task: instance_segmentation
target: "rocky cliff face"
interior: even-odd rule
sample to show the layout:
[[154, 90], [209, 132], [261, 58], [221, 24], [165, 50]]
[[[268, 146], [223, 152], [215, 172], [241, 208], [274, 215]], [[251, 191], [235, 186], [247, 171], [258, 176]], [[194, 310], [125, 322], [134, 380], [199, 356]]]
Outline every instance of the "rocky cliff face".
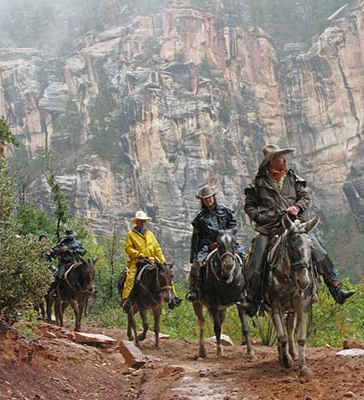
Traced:
[[[125, 231], [136, 209], [144, 209], [152, 216], [157, 234], [169, 257], [178, 260], [179, 268], [187, 263], [191, 230], [189, 224], [199, 206], [194, 195], [197, 188], [208, 182], [216, 184], [220, 190], [219, 200], [234, 208], [243, 224], [243, 188], [249, 183], [261, 158], [261, 149], [266, 141], [296, 147], [298, 153], [290, 161], [310, 183], [316, 208], [325, 216], [347, 212], [349, 205], [359, 221], [364, 215], [364, 168], [363, 164], [364, 110], [364, 2], [360, 1], [357, 8], [333, 21], [307, 53], [283, 54], [277, 51], [270, 38], [261, 30], [249, 27], [249, 4], [218, 1], [211, 3], [169, 0], [152, 15], [123, 11], [123, 23], [107, 30], [78, 38], [73, 51], [62, 58], [53, 58], [46, 53], [32, 49], [1, 50], [0, 76], [0, 113], [9, 116], [12, 128], [24, 145], [27, 157], [33, 160], [39, 150], [53, 150], [60, 165], [59, 181], [71, 197], [73, 210], [88, 219], [95, 233], [109, 234], [116, 225]], [[43, 178], [35, 176], [28, 196], [47, 198], [48, 190]], [[108, 7], [114, 7], [117, 2], [108, 1]]]

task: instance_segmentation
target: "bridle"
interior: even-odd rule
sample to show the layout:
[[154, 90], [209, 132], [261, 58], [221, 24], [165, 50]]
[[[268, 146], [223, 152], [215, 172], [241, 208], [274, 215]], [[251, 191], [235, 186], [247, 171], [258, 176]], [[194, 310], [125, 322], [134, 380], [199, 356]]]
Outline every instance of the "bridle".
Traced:
[[[222, 268], [224, 258], [228, 257], [228, 256], [234, 259], [234, 264], [229, 274], [229, 276], [227, 280], [226, 281], [227, 284], [229, 284], [233, 281], [234, 273], [237, 264], [237, 260], [241, 262], [241, 260], [238, 254], [228, 251], [226, 251], [221, 254], [220, 255], [219, 248], [216, 248], [210, 255], [206, 261], [208, 261], [211, 265], [211, 270], [213, 274], [218, 281], [222, 280], [223, 268], [223, 266]], [[218, 277], [217, 273], [214, 267], [216, 265], [212, 262], [212, 258], [214, 254], [216, 254], [220, 262], [221, 269], [220, 273], [220, 277]]]

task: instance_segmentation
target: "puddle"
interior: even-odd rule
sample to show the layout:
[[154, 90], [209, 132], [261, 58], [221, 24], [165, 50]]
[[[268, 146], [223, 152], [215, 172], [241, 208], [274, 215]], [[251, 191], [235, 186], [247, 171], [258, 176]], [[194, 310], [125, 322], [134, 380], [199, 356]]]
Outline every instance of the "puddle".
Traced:
[[180, 379], [180, 386], [172, 389], [172, 390], [175, 395], [179, 395], [185, 399], [202, 400], [227, 400], [231, 398], [223, 389], [219, 384], [213, 383], [207, 378], [198, 378], [187, 376], [185, 376]]

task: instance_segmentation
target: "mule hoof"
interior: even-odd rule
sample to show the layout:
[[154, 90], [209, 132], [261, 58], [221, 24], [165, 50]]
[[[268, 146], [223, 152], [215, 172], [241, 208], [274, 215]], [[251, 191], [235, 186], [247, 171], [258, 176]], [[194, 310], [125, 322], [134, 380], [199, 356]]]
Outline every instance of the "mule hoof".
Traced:
[[247, 356], [250, 361], [251, 360], [256, 360], [257, 358], [257, 357], [253, 351], [249, 353], [248, 351]]
[[303, 377], [307, 377], [312, 375], [312, 372], [309, 367], [305, 366], [300, 369], [300, 376]]
[[155, 345], [155, 349], [158, 350], [160, 350], [160, 346], [159, 345]]
[[293, 361], [291, 357], [289, 356], [282, 358], [284, 367], [287, 368], [291, 368], [293, 364]]
[[141, 341], [145, 340], [146, 339], [146, 335], [144, 334], [139, 334], [138, 336], [138, 340]]

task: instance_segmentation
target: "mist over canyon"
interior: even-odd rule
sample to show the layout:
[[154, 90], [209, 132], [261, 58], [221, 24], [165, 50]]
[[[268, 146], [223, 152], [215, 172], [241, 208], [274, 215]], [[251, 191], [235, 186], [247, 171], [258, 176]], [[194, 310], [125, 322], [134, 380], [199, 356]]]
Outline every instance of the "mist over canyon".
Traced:
[[[136, 210], [143, 209], [153, 218], [153, 228], [168, 257], [175, 259], [180, 272], [188, 265], [191, 230], [190, 223], [199, 206], [195, 196], [197, 189], [208, 182], [219, 188], [218, 199], [236, 211], [241, 227], [242, 241], [251, 236], [243, 210], [244, 200], [243, 190], [251, 180], [262, 157], [262, 148], [266, 142], [297, 148], [296, 154], [287, 160], [308, 182], [312, 197], [311, 213], [320, 215], [325, 227], [333, 216], [350, 215], [363, 230], [364, 216], [364, 1], [353, 2], [328, 20], [335, 8], [325, 17], [322, 30], [314, 34], [304, 2], [296, 2], [301, 8], [283, 24], [278, 20], [264, 18], [264, 1], [212, 0], [195, 0], [136, 1], [111, 0], [50, 3], [38, 0], [39, 12], [33, 15], [30, 8], [24, 22], [32, 15], [39, 32], [16, 36], [16, 17], [21, 21], [22, 14], [13, 11], [26, 3], [19, 1], [3, 5], [0, 59], [0, 114], [5, 115], [22, 146], [8, 153], [14, 169], [27, 165], [22, 188], [25, 199], [47, 207], [50, 203], [50, 191], [43, 173], [40, 159], [43, 151], [51, 151], [55, 160], [58, 180], [64, 192], [69, 193], [72, 210], [85, 219], [96, 234], [111, 234], [116, 228], [125, 233]], [[309, 38], [303, 36], [305, 23], [312, 34]]]

